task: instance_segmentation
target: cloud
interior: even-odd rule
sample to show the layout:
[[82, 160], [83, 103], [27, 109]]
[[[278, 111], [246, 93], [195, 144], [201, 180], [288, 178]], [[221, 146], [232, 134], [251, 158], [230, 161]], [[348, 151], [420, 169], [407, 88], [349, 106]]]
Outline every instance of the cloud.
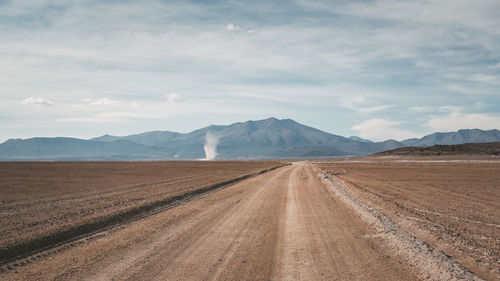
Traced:
[[496, 129], [500, 129], [500, 116], [496, 114], [468, 113], [464, 113], [458, 110], [453, 110], [448, 115], [440, 116], [432, 116], [428, 121], [426, 125], [434, 131], [447, 132], [452, 131], [456, 131], [460, 129], [472, 129], [477, 128], [485, 130]]
[[41, 107], [53, 106], [54, 104], [55, 103], [51, 101], [40, 97], [37, 98], [33, 97], [29, 97], [20, 102], [25, 105], [33, 105]]
[[462, 93], [467, 94], [475, 94], [475, 91], [471, 90], [467, 88], [462, 85], [456, 84], [450, 84], [446, 86], [453, 91]]
[[229, 31], [233, 31], [241, 29], [240, 28], [240, 27], [231, 23], [227, 23], [225, 27], [225, 30]]
[[95, 110], [99, 108], [104, 108], [112, 106], [112, 107], [123, 106], [128, 105], [126, 106], [131, 106], [135, 103], [134, 102], [126, 104], [117, 100], [108, 98], [86, 98], [79, 100], [83, 103], [74, 104], [70, 104], [72, 108], [86, 108], [91, 107], [95, 108], [92, 110]]
[[420, 113], [436, 111], [437, 109], [436, 107], [432, 106], [413, 106], [408, 109], [412, 112], [419, 113]]
[[[178, 119], [167, 126], [194, 128], [195, 124], [233, 121], [272, 115], [275, 110], [283, 113], [283, 117], [300, 120], [301, 116], [313, 116], [309, 120], [326, 130], [347, 135], [358, 120], [370, 119], [368, 113], [404, 123], [392, 127], [425, 125], [429, 114], [443, 115], [449, 112], [408, 110], [412, 106], [437, 108], [450, 102], [480, 114], [489, 111], [498, 112], [498, 75], [500, 51], [500, 21], [497, 14], [500, 2], [495, 0], [473, 1], [430, 1], [426, 0], [406, 1], [389, 0], [355, 1], [301, 0], [285, 6], [279, 1], [267, 1], [254, 5], [238, 1], [208, 3], [204, 1], [121, 1], [117, 2], [91, 1], [82, 6], [69, 2], [54, 3], [45, 0], [34, 4], [29, 1], [8, 1], [0, 5], [0, 37], [4, 39], [0, 45], [0, 94], [2, 99], [20, 107], [6, 106], [2, 113], [10, 126], [28, 129], [23, 121], [37, 114], [51, 121], [64, 115], [81, 119], [103, 111], [166, 111]], [[34, 110], [19, 103], [20, 99], [31, 96], [52, 98], [58, 103], [52, 110]], [[168, 97], [173, 89], [190, 98], [184, 105], [174, 96]], [[477, 101], [488, 105], [480, 109], [471, 108]], [[155, 120], [163, 127], [167, 118]], [[190, 119], [176, 117], [189, 114], [195, 116]], [[346, 122], [327, 122], [334, 119], [342, 119]], [[146, 120], [144, 128], [154, 123]], [[67, 130], [75, 128], [68, 121]], [[135, 108], [131, 108], [131, 101], [136, 101]]]
[[372, 113], [377, 111], [381, 111], [394, 107], [394, 105], [381, 105], [377, 106], [369, 107], [357, 108], [356, 111], [364, 113]]
[[495, 75], [476, 74], [476, 75], [473, 76], [472, 79], [473, 80], [481, 82], [496, 84], [499, 84], [500, 82], [500, 77]]
[[60, 118], [54, 119], [58, 122], [77, 123], [107, 123], [117, 121], [121, 121], [119, 120], [113, 119], [103, 118], [92, 116], [88, 117], [70, 117]]
[[106, 123], [111, 122], [126, 121], [132, 119], [140, 119], [144, 118], [148, 119], [155, 118], [159, 118], [164, 115], [158, 114], [152, 114], [139, 112], [123, 111], [112, 111], [110, 112], [102, 112], [89, 115], [90, 116], [73, 117], [57, 118], [56, 121], [61, 122], [87, 123]]
[[453, 84], [446, 85], [447, 88], [451, 90], [455, 93], [459, 93], [476, 96], [476, 97], [483, 95], [494, 95], [498, 93], [497, 89], [495, 89], [495, 81], [481, 81], [478, 79], [488, 79], [484, 77], [477, 79], [468, 79], [471, 81], [475, 81], [476, 83], [473, 82], [471, 83], [460, 84], [462, 81], [457, 82]]
[[180, 97], [180, 95], [176, 93], [173, 93], [165, 95], [166, 101], [170, 103], [171, 103], [179, 99]]
[[[386, 0], [368, 1], [367, 2], [349, 1], [347, 5], [338, 9], [346, 13], [367, 18], [401, 21], [409, 23], [414, 22], [419, 24], [444, 25], [457, 25], [465, 27], [470, 27], [492, 31], [495, 26], [498, 25], [498, 19], [495, 11], [499, 6], [498, 1], [492, 0], [484, 0], [475, 2], [471, 2], [466, 0], [442, 1], [432, 1], [424, 0], [408, 1]], [[448, 12], [443, 14], [444, 9]]]
[[378, 105], [370, 99], [364, 96], [357, 96], [353, 97], [344, 97], [341, 99], [341, 103], [344, 108], [350, 109], [355, 111], [359, 113], [368, 114], [379, 111], [383, 111], [396, 106], [390, 104]]
[[89, 102], [89, 105], [94, 106], [105, 106], [114, 105], [118, 104], [118, 101], [112, 99], [106, 98], [100, 98], [98, 99], [94, 99], [96, 100], [90, 99], [86, 99], [87, 102]]
[[410, 138], [418, 137], [421, 135], [412, 131], [404, 130], [397, 127], [403, 123], [401, 122], [393, 121], [385, 119], [381, 119], [375, 118], [363, 122], [352, 127], [352, 130], [358, 131], [360, 137], [379, 141], [384, 140], [391, 139], [402, 140]]
[[452, 106], [449, 105], [445, 106], [441, 106], [437, 107], [437, 111], [442, 112], [448, 112], [453, 114], [454, 113], [459, 113], [463, 111], [464, 109], [464, 107], [462, 106]]

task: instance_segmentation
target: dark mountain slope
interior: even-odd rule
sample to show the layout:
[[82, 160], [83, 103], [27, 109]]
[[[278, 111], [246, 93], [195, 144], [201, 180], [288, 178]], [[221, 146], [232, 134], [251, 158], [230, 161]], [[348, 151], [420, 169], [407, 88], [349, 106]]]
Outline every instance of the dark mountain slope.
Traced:
[[428, 147], [404, 147], [377, 153], [373, 156], [442, 156], [465, 155], [500, 155], [500, 142], [493, 142], [491, 143], [471, 143], [452, 145], [436, 145]]

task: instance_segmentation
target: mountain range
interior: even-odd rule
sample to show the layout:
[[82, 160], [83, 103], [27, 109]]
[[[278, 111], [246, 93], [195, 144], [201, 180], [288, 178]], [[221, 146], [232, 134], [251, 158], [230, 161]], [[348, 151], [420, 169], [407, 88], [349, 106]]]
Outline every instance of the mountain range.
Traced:
[[207, 135], [211, 135], [213, 149], [216, 149], [216, 159], [253, 159], [276, 158], [317, 157], [357, 156], [370, 154], [406, 146], [429, 146], [437, 144], [450, 144], [488, 142], [500, 141], [500, 131], [496, 130], [485, 131], [477, 129], [446, 133], [435, 133], [419, 139], [410, 139], [399, 142], [394, 140], [388, 140], [381, 142], [375, 142], [354, 136], [347, 138], [322, 131], [296, 122], [290, 119], [282, 119], [270, 118], [264, 120], [240, 122], [229, 125], [213, 125], [187, 133], [181, 133], [166, 131], [154, 131], [126, 136], [116, 136], [106, 135], [87, 140], [61, 137], [51, 138], [10, 139], [0, 145], [0, 160], [151, 160], [204, 159], [206, 155], [204, 147], [207, 143]]
[[496, 130], [488, 130], [488, 131], [477, 129], [463, 129], [456, 132], [442, 133], [439, 132], [427, 135], [419, 139], [417, 138], [408, 139], [401, 142], [406, 146], [421, 146], [421, 147], [437, 145], [451, 145], [469, 143], [479, 143], [498, 142], [500, 139], [500, 131], [495, 129]]

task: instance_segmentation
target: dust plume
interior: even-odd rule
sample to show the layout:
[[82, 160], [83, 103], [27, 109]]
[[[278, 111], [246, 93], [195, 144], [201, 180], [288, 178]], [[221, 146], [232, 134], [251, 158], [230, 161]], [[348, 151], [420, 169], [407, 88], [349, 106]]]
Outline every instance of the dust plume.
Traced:
[[204, 146], [205, 153], [206, 157], [204, 160], [214, 160], [217, 155], [217, 150], [218, 138], [213, 134], [209, 132], [207, 132], [206, 137], [206, 143]]

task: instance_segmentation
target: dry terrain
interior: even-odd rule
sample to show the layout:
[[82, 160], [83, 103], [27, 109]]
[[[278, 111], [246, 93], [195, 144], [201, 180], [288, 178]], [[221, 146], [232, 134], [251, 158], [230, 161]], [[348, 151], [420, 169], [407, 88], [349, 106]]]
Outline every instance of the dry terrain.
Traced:
[[139, 208], [146, 208], [160, 202], [219, 183], [281, 165], [276, 162], [252, 161], [212, 162], [188, 161], [186, 162], [50, 162], [46, 163], [24, 162], [0, 163], [0, 239], [0, 256], [6, 257], [23, 251], [30, 248], [36, 249], [42, 246], [56, 242], [80, 233], [102, 227], [122, 218], [124, 214], [130, 217]]
[[351, 162], [321, 163], [317, 165], [330, 175], [342, 180], [348, 190], [357, 197], [391, 217], [397, 223], [413, 234], [427, 241], [434, 247], [441, 250], [481, 276], [491, 280], [500, 280], [500, 162], [477, 161], [435, 162], [431, 161], [411, 162], [375, 162], [355, 163]]
[[497, 158], [500, 154], [500, 142], [493, 142], [489, 143], [469, 143], [453, 145], [436, 145], [428, 147], [403, 147], [374, 154], [375, 157], [386, 156], [419, 156], [417, 157], [426, 156], [453, 156], [456, 160], [458, 155], [462, 156], [483, 157], [488, 156], [492, 158]]
[[[122, 200], [131, 194], [151, 195], [172, 192], [178, 194], [246, 174], [269, 170], [171, 208], [95, 232], [88, 236], [58, 245], [0, 266], [0, 280], [467, 280], [498, 280], [498, 249], [499, 201], [498, 186], [500, 163], [438, 163], [388, 162], [353, 163], [345, 162], [311, 164], [306, 161], [267, 170], [282, 163], [270, 162], [204, 162], [142, 163], [151, 167], [141, 170], [138, 163], [101, 163], [103, 171], [96, 169], [67, 186], [85, 186], [63, 200], [73, 200], [78, 208], [95, 208], [110, 200]], [[26, 165], [42, 165], [21, 163], [17, 167], [8, 166], [12, 180], [18, 175], [17, 187], [23, 186], [30, 181], [22, 177]], [[18, 209], [21, 215], [28, 209], [38, 207], [36, 195], [44, 193], [33, 188], [30, 204]], [[91, 198], [93, 193], [104, 199], [78, 204], [76, 197]], [[107, 165], [122, 167], [120, 176], [113, 176]], [[58, 168], [59, 176], [67, 175], [74, 163], [67, 163], [68, 168]], [[92, 211], [97, 214], [114, 211], [115, 206]], [[58, 204], [58, 192], [48, 192], [48, 196]], [[16, 220], [15, 212], [3, 217], [11, 222]], [[60, 179], [53, 183], [64, 191]], [[73, 169], [73, 174], [84, 170], [81, 166]], [[53, 213], [49, 203], [44, 210]], [[31, 236], [30, 226], [24, 226]], [[184, 185], [189, 186], [184, 189], [175, 188]], [[40, 198], [41, 206], [46, 202]]]

